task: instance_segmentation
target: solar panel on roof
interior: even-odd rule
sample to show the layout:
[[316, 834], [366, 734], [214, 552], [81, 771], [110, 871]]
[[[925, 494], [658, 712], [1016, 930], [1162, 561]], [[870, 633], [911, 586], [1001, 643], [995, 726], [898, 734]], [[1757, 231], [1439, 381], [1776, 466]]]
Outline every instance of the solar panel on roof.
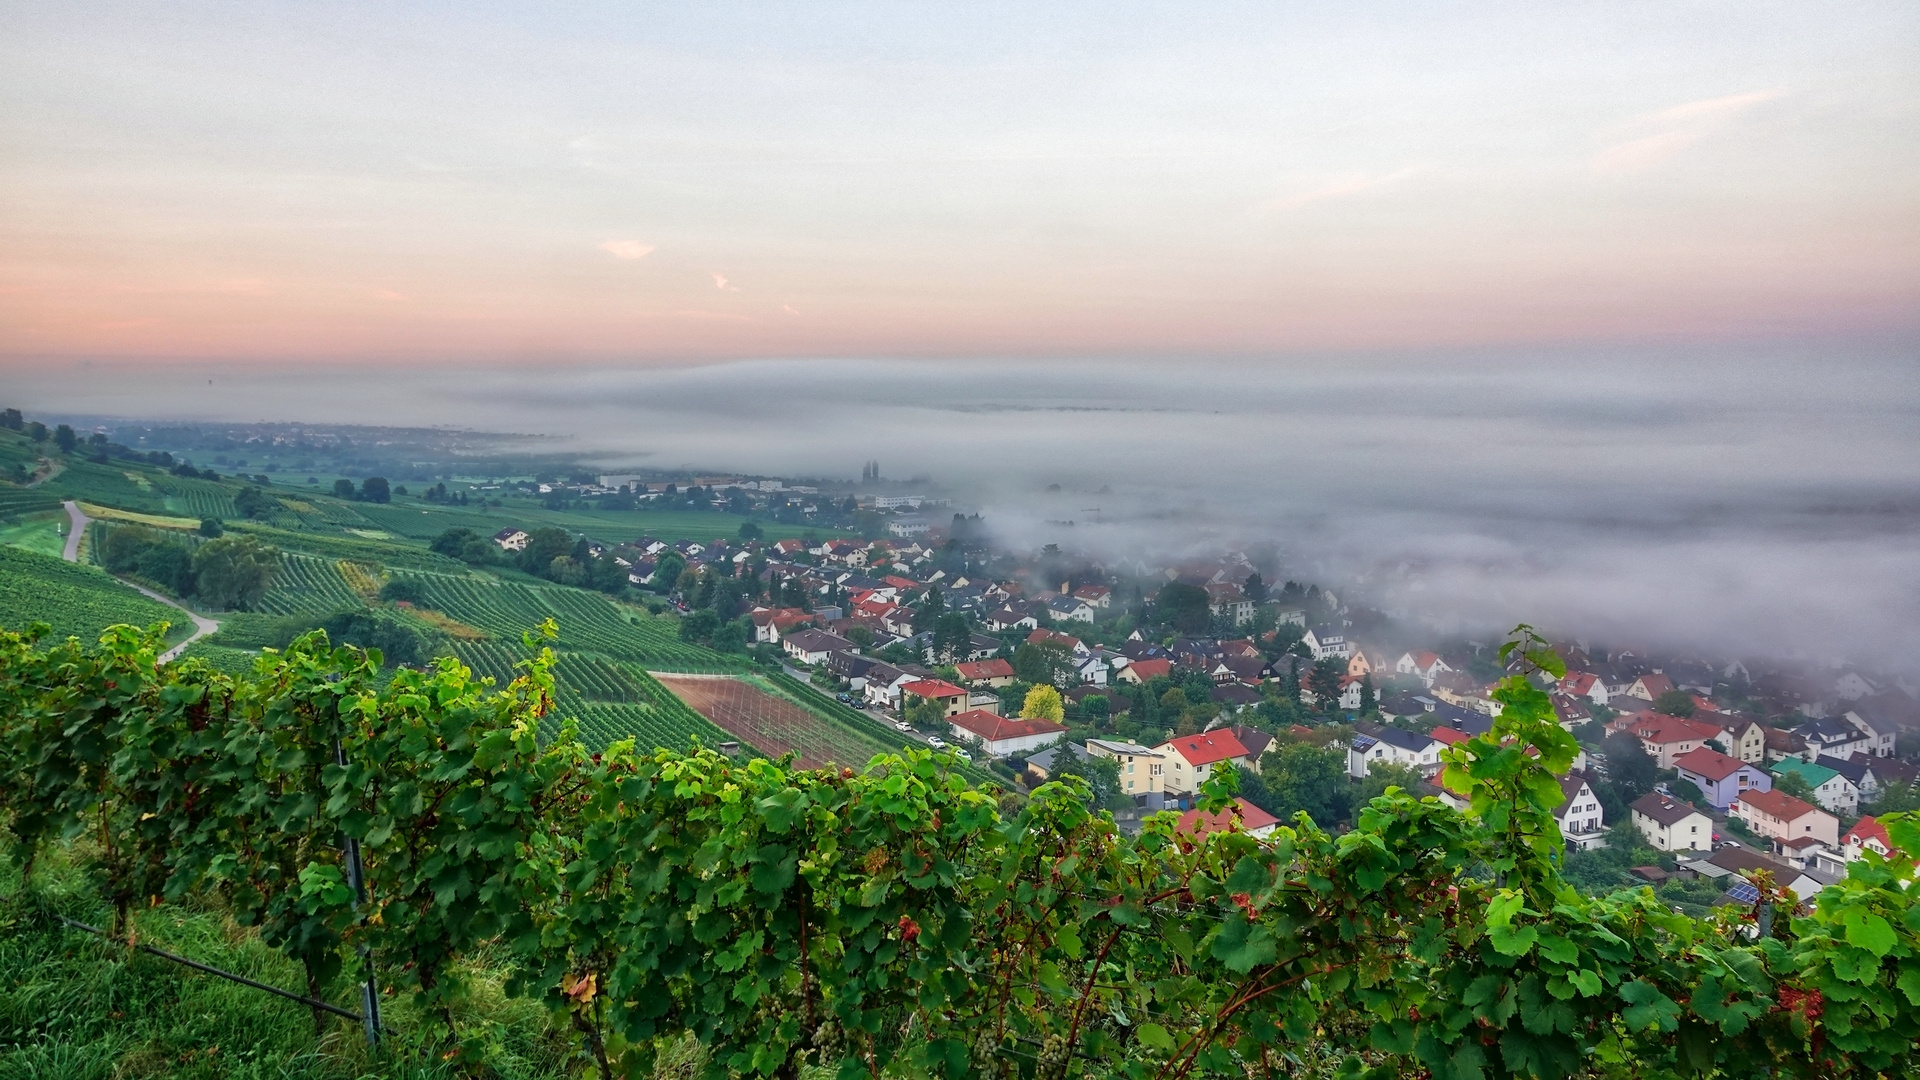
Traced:
[[1728, 896], [1740, 903], [1754, 903], [1760, 898], [1760, 893], [1757, 887], [1748, 882], [1742, 880], [1737, 882], [1728, 889]]

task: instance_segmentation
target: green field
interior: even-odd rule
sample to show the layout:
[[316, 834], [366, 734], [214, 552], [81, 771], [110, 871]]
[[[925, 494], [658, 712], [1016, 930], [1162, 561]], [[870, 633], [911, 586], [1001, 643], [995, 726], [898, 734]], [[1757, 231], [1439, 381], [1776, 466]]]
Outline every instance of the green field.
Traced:
[[52, 625], [54, 638], [73, 636], [92, 642], [108, 626], [121, 622], [142, 626], [163, 620], [174, 624], [168, 636], [174, 641], [191, 634], [191, 623], [183, 613], [144, 597], [97, 568], [66, 563], [57, 558], [13, 547], [0, 547], [0, 627], [20, 631], [35, 620]]
[[70, 520], [63, 510], [24, 515], [0, 525], [0, 545], [22, 548], [55, 558], [63, 556], [65, 538], [62, 532]]

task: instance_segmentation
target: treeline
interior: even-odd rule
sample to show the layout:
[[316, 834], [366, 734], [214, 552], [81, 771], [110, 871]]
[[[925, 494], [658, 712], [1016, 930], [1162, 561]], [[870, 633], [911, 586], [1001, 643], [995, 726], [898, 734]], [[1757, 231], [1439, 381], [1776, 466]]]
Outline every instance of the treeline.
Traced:
[[[992, 789], [971, 789], [927, 753], [876, 759], [862, 771], [612, 746], [590, 755], [565, 723], [550, 743], [535, 734], [553, 704], [550, 651], [502, 692], [481, 687], [453, 660], [379, 684], [373, 657], [308, 636], [237, 679], [192, 662], [155, 668], [158, 634], [115, 627], [96, 649], [0, 633], [0, 815], [26, 865], [50, 841], [81, 837], [120, 934], [133, 907], [212, 895], [304, 967], [315, 996], [371, 974], [437, 1018], [446, 1057], [483, 1070], [488, 1032], [461, 1024], [476, 957], [509, 965], [508, 992], [540, 999], [572, 1028], [602, 1076], [644, 1075], [656, 1047], [690, 1033], [709, 1048], [715, 1070], [789, 1077], [809, 1063], [852, 1077], [898, 1068], [944, 1077], [1339, 1075], [1346, 1078], [1612, 1075], [1834, 1077], [1913, 1075], [1920, 1027], [1920, 925], [1910, 857], [1867, 858], [1804, 914], [1780, 891], [1707, 920], [1676, 914], [1644, 892], [1588, 899], [1561, 879], [1556, 778], [1575, 753], [1541, 693], [1516, 676], [1497, 691], [1506, 708], [1493, 734], [1449, 750], [1445, 782], [1472, 798], [1471, 813], [1388, 790], [1337, 839], [1302, 819], [1262, 840], [1228, 828], [1196, 839], [1160, 815], [1132, 838], [1089, 809], [1081, 782], [1048, 784], [1006, 814]], [[1894, 816], [1888, 830], [1905, 851], [1920, 845], [1920, 825]], [[364, 900], [351, 885], [344, 835], [365, 857]], [[1231, 782], [1211, 785], [1202, 809], [1227, 815]]]
[[207, 521], [202, 530], [210, 539], [169, 530], [120, 525], [104, 528], [99, 561], [111, 573], [136, 576], [184, 598], [197, 598], [213, 608], [245, 610], [257, 605], [266, 592], [279, 565], [279, 550], [251, 536], [222, 535], [217, 522]]

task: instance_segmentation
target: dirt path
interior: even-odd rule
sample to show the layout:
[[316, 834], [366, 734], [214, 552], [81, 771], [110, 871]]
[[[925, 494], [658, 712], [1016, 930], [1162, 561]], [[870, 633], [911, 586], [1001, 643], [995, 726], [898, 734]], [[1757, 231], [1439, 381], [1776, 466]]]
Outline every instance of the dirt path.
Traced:
[[[195, 633], [158, 656], [159, 663], [169, 662], [176, 658], [193, 642], [217, 632], [220, 624], [216, 620], [200, 615], [173, 599], [153, 590], [135, 583], [116, 578], [129, 587], [154, 600], [185, 613], [195, 626]], [[72, 523], [63, 554], [64, 561], [77, 562], [79, 543], [92, 519], [87, 516], [72, 499], [63, 503]]]

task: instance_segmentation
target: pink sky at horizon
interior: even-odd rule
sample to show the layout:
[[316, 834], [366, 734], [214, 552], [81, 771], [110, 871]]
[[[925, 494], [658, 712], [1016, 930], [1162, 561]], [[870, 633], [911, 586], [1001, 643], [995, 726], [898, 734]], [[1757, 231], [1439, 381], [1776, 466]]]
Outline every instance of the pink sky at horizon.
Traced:
[[530, 9], [97, 7], [9, 13], [0, 40], [0, 366], [53, 357], [433, 361], [1206, 353], [1914, 334], [1920, 318], [1920, 15], [1908, 4], [1790, 5], [1492, 7], [1469, 16], [1416, 6], [1389, 20], [1344, 8], [1224, 8], [1200, 25], [1170, 7], [935, 12], [879, 6], [644, 16], [588, 4], [547, 20]]

